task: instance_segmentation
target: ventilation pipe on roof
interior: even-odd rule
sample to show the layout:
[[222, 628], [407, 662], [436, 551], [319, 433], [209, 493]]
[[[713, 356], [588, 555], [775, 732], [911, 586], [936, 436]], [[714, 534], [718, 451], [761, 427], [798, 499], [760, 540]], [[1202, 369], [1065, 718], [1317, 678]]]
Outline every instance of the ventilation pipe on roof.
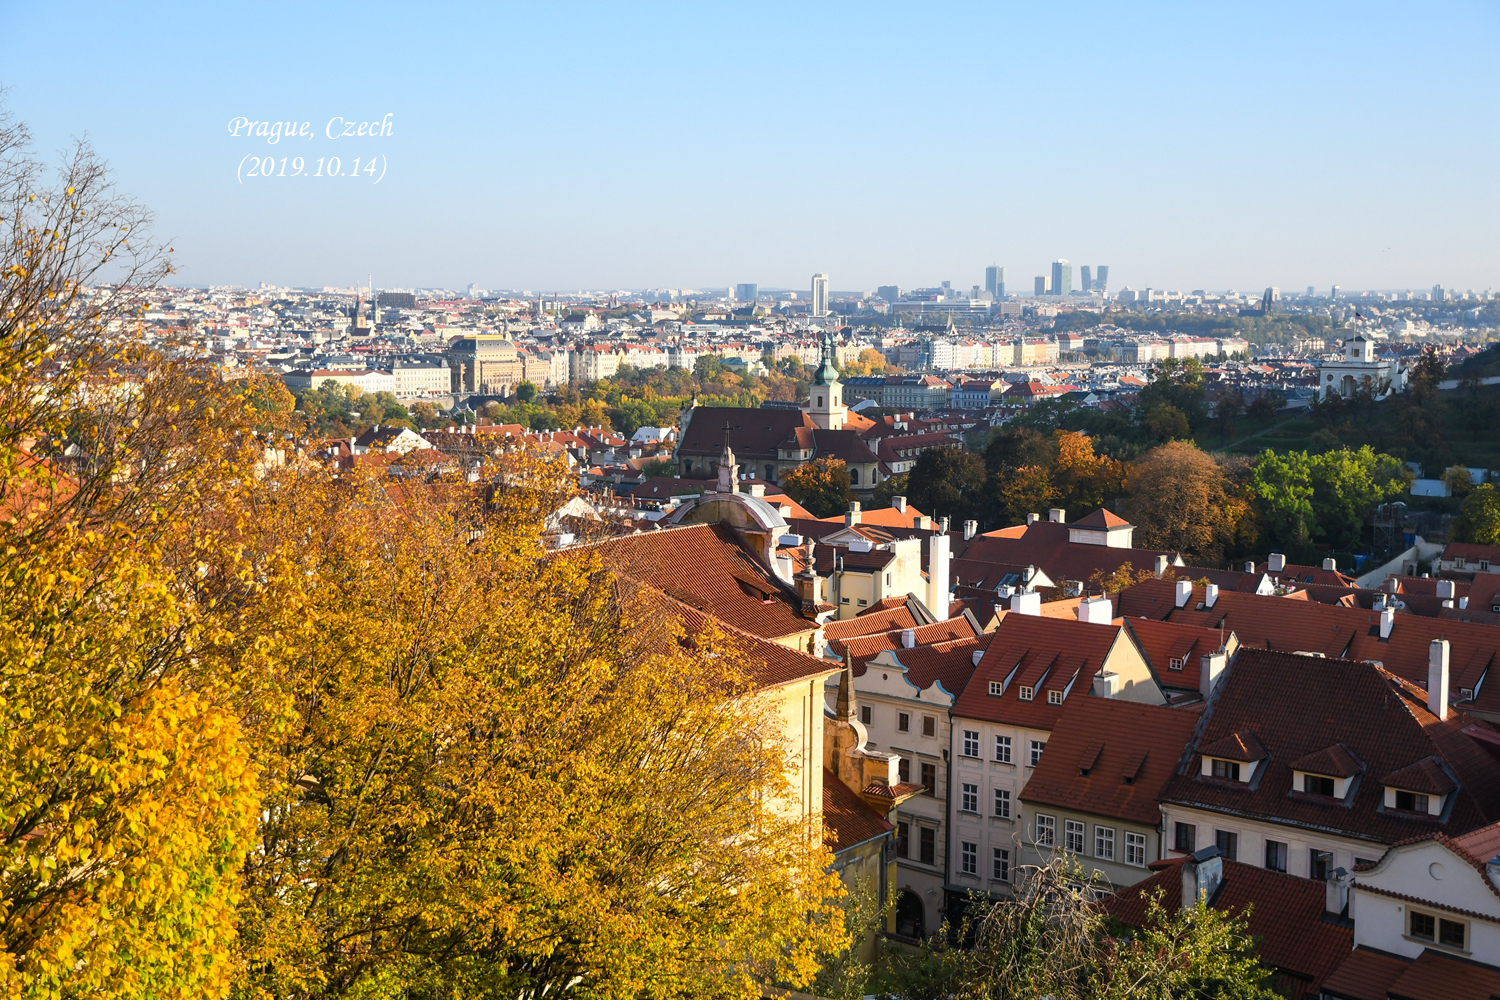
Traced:
[[903, 648], [909, 649], [914, 647], [916, 643], [915, 629], [903, 629], [901, 633], [901, 644]]
[[1454, 581], [1450, 580], [1438, 580], [1436, 583], [1436, 595], [1439, 599], [1450, 600], [1456, 598]]
[[1279, 573], [1284, 571], [1286, 566], [1286, 556], [1282, 553], [1271, 553], [1268, 560], [1268, 571], [1275, 573]]
[[1048, 521], [1056, 523], [1065, 523], [1065, 517], [1066, 511], [1062, 508], [1051, 508], [1049, 511]]
[[1389, 639], [1393, 629], [1395, 609], [1389, 606], [1385, 606], [1381, 609], [1379, 630], [1381, 639]]
[[904, 496], [892, 496], [891, 507], [900, 512], [905, 513], [907, 506], [907, 498]]
[[963, 536], [965, 541], [970, 540], [977, 534], [977, 520], [966, 520], [964, 523], [964, 529]]
[[1200, 674], [1199, 687], [1200, 693], [1206, 701], [1222, 678], [1228, 662], [1227, 653], [1222, 649], [1215, 652], [1203, 655], [1200, 659]]
[[1450, 676], [1449, 666], [1450, 656], [1450, 647], [1447, 639], [1435, 639], [1430, 642], [1427, 694], [1427, 706], [1430, 712], [1441, 720], [1448, 717], [1449, 686]]
[[1209, 582], [1205, 587], [1204, 604], [1206, 608], [1212, 608], [1216, 603], [1219, 593], [1219, 586]]
[[1322, 566], [1323, 570], [1327, 571], [1336, 572], [1337, 568], [1336, 563], [1336, 559], [1332, 557], [1328, 557], [1323, 560]]
[[1175, 585], [1175, 607], [1180, 608], [1185, 607], [1191, 597], [1193, 586], [1191, 581], [1183, 580], [1178, 580]]
[[1096, 624], [1109, 624], [1113, 618], [1113, 610], [1112, 603], [1107, 595], [1094, 598], [1086, 598], [1080, 602], [1078, 610], [1078, 621]]

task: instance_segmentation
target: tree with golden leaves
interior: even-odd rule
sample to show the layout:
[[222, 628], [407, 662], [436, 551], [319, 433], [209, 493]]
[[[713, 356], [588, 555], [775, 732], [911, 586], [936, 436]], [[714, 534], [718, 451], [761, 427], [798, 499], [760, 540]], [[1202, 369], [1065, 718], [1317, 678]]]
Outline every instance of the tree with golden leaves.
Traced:
[[781, 485], [790, 497], [816, 517], [829, 517], [846, 510], [852, 496], [847, 466], [843, 460], [825, 457], [820, 457], [797, 467], [782, 477]]
[[1195, 565], [1219, 565], [1249, 512], [1249, 505], [1238, 488], [1219, 465], [1190, 442], [1174, 441], [1149, 451], [1130, 464], [1125, 481], [1127, 518], [1135, 525], [1135, 543], [1141, 547], [1180, 552], [1194, 560]]

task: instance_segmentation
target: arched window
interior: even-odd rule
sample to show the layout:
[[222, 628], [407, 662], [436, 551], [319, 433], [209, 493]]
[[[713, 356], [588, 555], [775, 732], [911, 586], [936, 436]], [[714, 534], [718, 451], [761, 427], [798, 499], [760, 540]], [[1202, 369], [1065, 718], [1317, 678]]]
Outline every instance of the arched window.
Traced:
[[821, 408], [822, 404], [822, 397], [817, 397], [816, 400], [815, 405]]
[[849, 476], [851, 485], [859, 485], [859, 470], [856, 468], [849, 468]]

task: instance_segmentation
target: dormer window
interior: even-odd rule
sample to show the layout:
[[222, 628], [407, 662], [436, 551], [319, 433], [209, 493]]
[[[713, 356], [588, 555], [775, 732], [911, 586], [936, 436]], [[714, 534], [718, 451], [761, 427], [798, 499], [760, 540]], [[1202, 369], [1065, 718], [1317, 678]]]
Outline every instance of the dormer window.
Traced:
[[989, 681], [989, 696], [1001, 696], [1004, 692], [1004, 683], [1001, 681]]
[[1169, 659], [1169, 669], [1173, 671], [1180, 671], [1184, 669], [1184, 659], [1181, 657], [1173, 657]]
[[1428, 813], [1429, 797], [1425, 794], [1401, 790], [1396, 790], [1394, 794], [1395, 808], [1402, 811], [1424, 813]]
[[1030, 686], [1021, 685], [1018, 690], [1018, 696], [1021, 701], [1032, 701], [1034, 696], [1034, 688]]
[[1240, 780], [1240, 762], [1229, 761], [1220, 759], [1211, 759], [1211, 773], [1214, 778], [1236, 781]]
[[1335, 793], [1335, 779], [1327, 776], [1305, 773], [1302, 776], [1302, 791], [1309, 794], [1333, 797]]
[[1048, 693], [1048, 705], [1061, 705], [1063, 702], [1063, 692], [1058, 690], [1050, 690]]

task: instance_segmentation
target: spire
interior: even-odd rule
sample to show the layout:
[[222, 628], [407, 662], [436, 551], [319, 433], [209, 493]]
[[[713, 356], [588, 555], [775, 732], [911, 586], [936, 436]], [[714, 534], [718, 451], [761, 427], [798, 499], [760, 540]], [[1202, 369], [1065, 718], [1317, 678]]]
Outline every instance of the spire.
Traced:
[[854, 679], [852, 653], [846, 643], [844, 654], [844, 666], [841, 675], [839, 692], [836, 700], [835, 717], [840, 721], [851, 722], [855, 719], [858, 709], [856, 698], [853, 688]]
[[836, 349], [832, 330], [826, 330], [822, 338], [821, 363], [813, 378], [812, 384], [822, 386], [838, 381], [839, 376], [835, 363]]
[[733, 493], [738, 492], [738, 466], [729, 441], [731, 426], [726, 418], [724, 426], [724, 445], [719, 459], [718, 480], [718, 493]]

